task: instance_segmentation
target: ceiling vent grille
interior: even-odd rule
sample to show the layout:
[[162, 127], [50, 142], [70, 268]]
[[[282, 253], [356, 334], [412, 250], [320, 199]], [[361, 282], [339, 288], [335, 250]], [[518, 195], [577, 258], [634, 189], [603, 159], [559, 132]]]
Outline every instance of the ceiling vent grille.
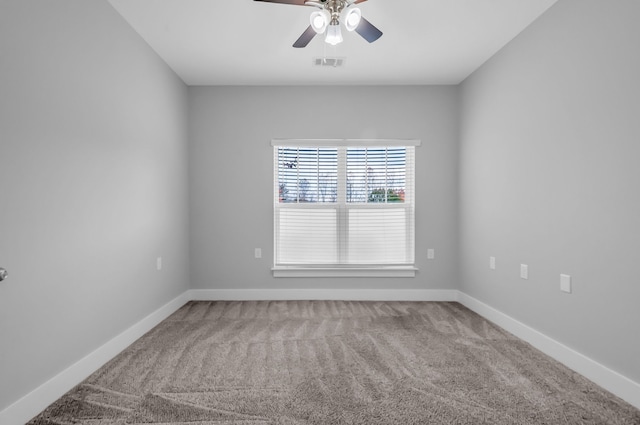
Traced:
[[345, 58], [341, 57], [318, 57], [314, 59], [313, 63], [315, 67], [332, 67], [334, 68], [339, 67], [343, 67], [345, 63]]

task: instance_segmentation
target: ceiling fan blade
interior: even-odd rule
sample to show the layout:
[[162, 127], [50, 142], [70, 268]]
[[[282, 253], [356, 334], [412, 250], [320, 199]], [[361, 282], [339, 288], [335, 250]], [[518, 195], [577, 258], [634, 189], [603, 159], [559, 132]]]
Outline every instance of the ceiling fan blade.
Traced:
[[295, 5], [305, 6], [305, 0], [255, 0], [253, 1], [258, 1], [276, 3], [286, 4]]
[[302, 48], [306, 47], [316, 34], [316, 32], [311, 25], [303, 32], [303, 33], [293, 45], [294, 48]]
[[377, 28], [363, 17], [362, 16], [360, 22], [355, 29], [355, 31], [370, 43], [375, 41], [382, 36], [383, 33]]

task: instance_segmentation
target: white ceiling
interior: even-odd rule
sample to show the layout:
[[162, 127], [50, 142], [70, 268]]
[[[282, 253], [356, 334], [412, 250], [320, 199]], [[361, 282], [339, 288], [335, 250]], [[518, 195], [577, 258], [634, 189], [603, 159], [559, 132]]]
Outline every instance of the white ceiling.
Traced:
[[[317, 35], [306, 48], [296, 49], [291, 46], [309, 24], [309, 15], [316, 8], [245, 0], [108, 0], [126, 20], [188, 85], [260, 85], [379, 84], [458, 84], [549, 8], [557, 0], [370, 0], [359, 4], [363, 16], [385, 34], [371, 45], [357, 34], [343, 31], [344, 42], [334, 48]], [[345, 66], [341, 68], [312, 67], [313, 58], [326, 56], [346, 57]]]

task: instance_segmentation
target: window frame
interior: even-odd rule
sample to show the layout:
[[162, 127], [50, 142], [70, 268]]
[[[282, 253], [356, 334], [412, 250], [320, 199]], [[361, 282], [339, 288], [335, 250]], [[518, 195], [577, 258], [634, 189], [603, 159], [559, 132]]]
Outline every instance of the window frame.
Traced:
[[[410, 166], [410, 172], [407, 172], [405, 185], [412, 195], [411, 202], [404, 203], [374, 203], [346, 202], [346, 180], [340, 177], [342, 173], [346, 173], [346, 149], [364, 147], [417, 147], [421, 145], [420, 140], [414, 139], [274, 139], [270, 142], [274, 152], [273, 182], [274, 192], [272, 199], [274, 219], [273, 239], [274, 249], [272, 273], [274, 277], [414, 277], [418, 270], [415, 264], [415, 165], [416, 151], [413, 152], [413, 162]], [[348, 222], [347, 216], [350, 209], [379, 209], [383, 208], [398, 209], [403, 209], [411, 221], [411, 233], [406, 236], [407, 243], [412, 243], [413, 253], [413, 264], [375, 264], [351, 265], [347, 264], [331, 265], [308, 264], [280, 265], [276, 263], [278, 251], [277, 240], [280, 211], [289, 208], [330, 209], [334, 208], [338, 217], [336, 227], [338, 240]], [[325, 147], [343, 149], [345, 157], [338, 158], [337, 199], [336, 203], [278, 203], [274, 201], [279, 198], [278, 174], [279, 170], [277, 148], [281, 147], [302, 148]], [[345, 252], [345, 246], [337, 248], [339, 254]]]

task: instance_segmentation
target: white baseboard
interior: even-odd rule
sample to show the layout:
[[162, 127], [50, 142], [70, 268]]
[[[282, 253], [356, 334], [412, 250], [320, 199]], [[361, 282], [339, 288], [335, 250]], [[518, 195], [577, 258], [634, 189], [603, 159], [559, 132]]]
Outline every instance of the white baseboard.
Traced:
[[203, 289], [195, 290], [188, 291], [191, 300], [219, 300], [234, 301], [257, 300], [334, 300], [357, 301], [457, 301], [459, 292], [455, 290], [389, 289]]
[[629, 403], [640, 409], [640, 384], [635, 382], [555, 340], [511, 317], [464, 293], [458, 292], [458, 301], [466, 307], [501, 327], [551, 357]]
[[118, 354], [190, 300], [187, 291], [138, 322], [38, 387], [0, 412], [0, 424], [15, 425], [24, 424], [35, 416]]

